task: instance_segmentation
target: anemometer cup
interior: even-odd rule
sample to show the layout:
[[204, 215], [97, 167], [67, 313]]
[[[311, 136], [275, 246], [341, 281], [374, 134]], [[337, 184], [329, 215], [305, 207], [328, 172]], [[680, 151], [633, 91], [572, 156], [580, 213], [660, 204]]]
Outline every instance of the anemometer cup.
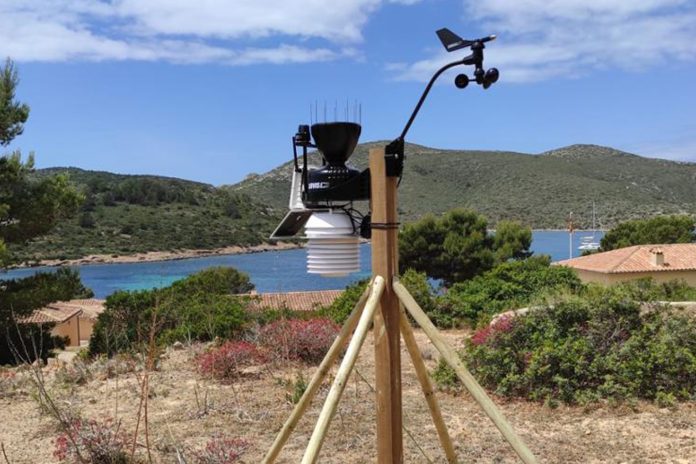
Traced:
[[361, 133], [361, 125], [349, 122], [333, 122], [331, 123], [318, 123], [311, 126], [311, 132], [316, 146], [321, 152], [328, 164], [332, 166], [344, 166], [356, 147]]
[[454, 82], [456, 87], [460, 89], [464, 89], [468, 86], [469, 82], [469, 78], [466, 74], [462, 73], [456, 76]]

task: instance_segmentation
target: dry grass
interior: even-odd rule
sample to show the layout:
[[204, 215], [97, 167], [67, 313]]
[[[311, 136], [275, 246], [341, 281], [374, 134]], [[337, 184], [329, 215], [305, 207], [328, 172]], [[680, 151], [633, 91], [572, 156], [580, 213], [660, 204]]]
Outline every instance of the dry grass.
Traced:
[[[218, 434], [244, 439], [252, 444], [242, 462], [258, 464], [292, 409], [288, 399], [288, 387], [300, 372], [309, 379], [314, 369], [299, 365], [267, 366], [248, 370], [247, 375], [233, 385], [223, 385], [199, 378], [192, 360], [200, 346], [180, 351], [169, 350], [162, 359], [162, 369], [149, 373], [149, 430], [153, 461], [175, 464], [177, 451], [190, 456], [192, 450], [199, 449], [212, 437]], [[503, 402], [497, 399], [503, 411], [541, 461], [547, 463], [649, 463], [662, 462], [683, 463], [696, 462], [696, 403], [685, 403], [674, 409], [659, 409], [651, 404], [639, 403], [632, 408], [600, 406], [592, 410], [564, 407], [553, 409], [525, 402]], [[361, 463], [374, 461], [374, 404], [370, 387], [354, 372], [328, 435], [320, 459], [322, 463]], [[42, 415], [28, 394], [4, 398], [0, 394], [0, 439], [12, 464], [56, 462], [52, 454], [56, 427], [49, 418]], [[498, 463], [519, 462], [498, 432], [468, 395], [439, 394], [442, 409], [461, 462]], [[117, 417], [125, 430], [132, 432], [136, 427], [141, 387], [134, 373], [122, 373], [110, 378], [93, 378], [85, 384], [66, 389], [55, 385], [53, 390], [58, 402], [90, 418]], [[445, 462], [413, 369], [404, 350], [402, 357], [404, 364], [403, 388], [405, 425], [432, 462]], [[278, 462], [295, 463], [300, 461], [322, 402], [328, 390], [328, 383], [291, 437]], [[369, 336], [357, 364], [358, 373], [368, 382], [374, 381], [371, 341]], [[415, 463], [429, 462], [412, 440], [404, 437], [405, 461]], [[431, 368], [437, 357], [418, 330], [416, 336]], [[461, 339], [461, 333], [451, 332], [446, 334], [453, 343]], [[145, 458], [144, 443], [139, 443], [139, 454]]]

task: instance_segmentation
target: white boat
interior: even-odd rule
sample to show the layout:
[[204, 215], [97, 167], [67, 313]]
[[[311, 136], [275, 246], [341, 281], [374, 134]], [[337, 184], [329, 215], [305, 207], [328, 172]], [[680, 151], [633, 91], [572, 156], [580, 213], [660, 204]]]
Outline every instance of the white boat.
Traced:
[[595, 251], [599, 249], [600, 245], [595, 239], [594, 234], [590, 236], [581, 237], [581, 241], [578, 249], [584, 251]]
[[580, 244], [578, 249], [582, 251], [597, 251], [600, 247], [600, 243], [596, 241], [596, 237], [595, 236], [596, 232], [596, 228], [595, 221], [596, 223], [595, 206], [595, 202], [593, 201], [592, 235], [584, 236], [580, 238]]

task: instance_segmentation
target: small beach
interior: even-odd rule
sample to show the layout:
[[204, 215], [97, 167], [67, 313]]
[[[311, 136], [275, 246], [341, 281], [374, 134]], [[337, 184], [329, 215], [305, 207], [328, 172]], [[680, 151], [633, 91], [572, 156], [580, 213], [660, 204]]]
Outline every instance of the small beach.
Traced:
[[275, 244], [267, 243], [251, 246], [231, 246], [212, 249], [190, 249], [170, 251], [153, 251], [128, 255], [100, 254], [90, 255], [80, 258], [64, 260], [52, 259], [41, 260], [30, 263], [26, 263], [10, 266], [9, 269], [36, 267], [77, 266], [91, 264], [108, 264], [171, 261], [204, 257], [228, 255], [245, 254], [301, 248], [302, 243], [280, 242]]

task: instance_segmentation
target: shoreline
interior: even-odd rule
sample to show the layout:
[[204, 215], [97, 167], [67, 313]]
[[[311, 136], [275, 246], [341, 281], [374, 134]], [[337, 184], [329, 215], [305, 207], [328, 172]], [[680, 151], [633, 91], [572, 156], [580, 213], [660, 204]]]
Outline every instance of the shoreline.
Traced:
[[[143, 252], [130, 255], [122, 255], [104, 254], [90, 255], [79, 258], [65, 260], [51, 259], [40, 260], [36, 262], [13, 265], [6, 268], [7, 270], [43, 267], [77, 266], [95, 264], [118, 264], [152, 262], [173, 261], [203, 257], [257, 253], [271, 251], [278, 251], [303, 248], [304, 243], [279, 242], [275, 244], [267, 243], [251, 246], [231, 246], [212, 249], [188, 249], [173, 251], [157, 251]], [[533, 232], [568, 232], [567, 229], [532, 229]], [[593, 232], [593, 230], [583, 229], [577, 229], [573, 232]], [[361, 243], [366, 242], [361, 239]]]
[[271, 251], [278, 251], [302, 248], [304, 244], [298, 243], [281, 242], [276, 244], [265, 243], [252, 246], [231, 246], [212, 249], [189, 249], [172, 251], [155, 251], [138, 253], [130, 255], [115, 255], [111, 254], [90, 255], [80, 258], [64, 260], [50, 259], [41, 260], [34, 263], [24, 263], [8, 267], [6, 270], [45, 267], [74, 266], [96, 264], [117, 264], [172, 261], [203, 257], [257, 253]]

